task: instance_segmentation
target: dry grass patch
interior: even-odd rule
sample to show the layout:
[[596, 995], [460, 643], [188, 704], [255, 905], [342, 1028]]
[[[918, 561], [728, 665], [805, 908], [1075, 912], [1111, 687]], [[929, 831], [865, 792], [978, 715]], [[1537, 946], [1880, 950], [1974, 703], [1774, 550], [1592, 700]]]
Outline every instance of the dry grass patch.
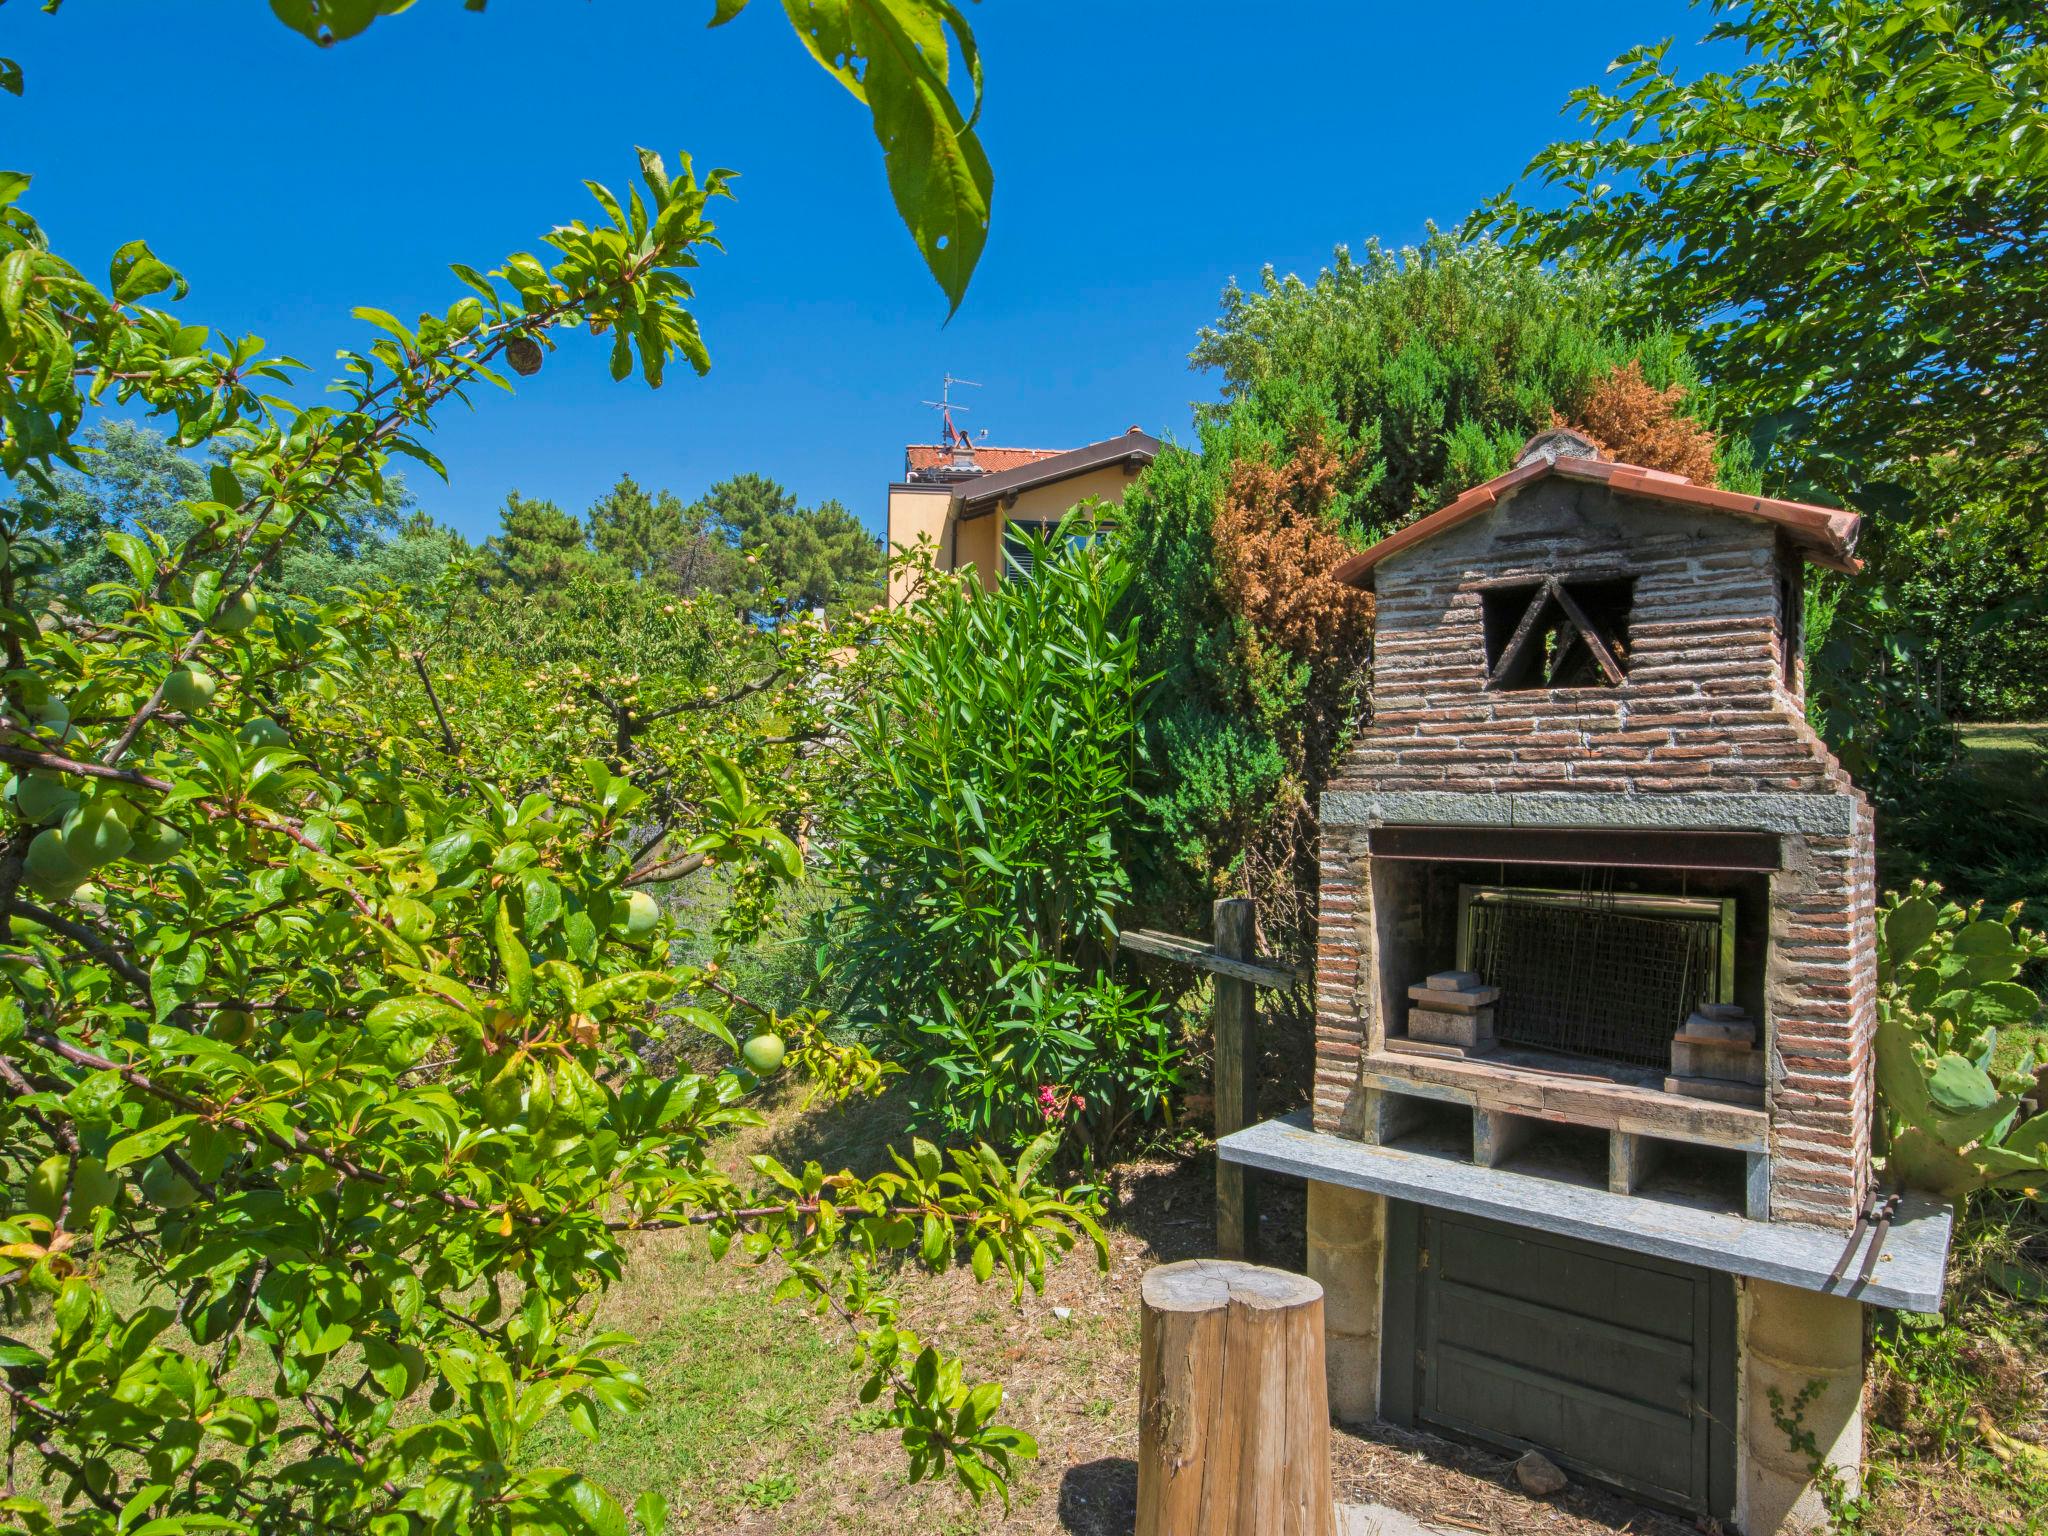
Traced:
[[[907, 1321], [964, 1357], [971, 1375], [1005, 1383], [1008, 1419], [1038, 1439], [1041, 1458], [1018, 1467], [1008, 1512], [995, 1502], [978, 1510], [951, 1485], [908, 1487], [893, 1432], [873, 1430], [855, 1401], [844, 1333], [800, 1310], [767, 1302], [776, 1277], [733, 1258], [713, 1265], [697, 1235], [649, 1237], [636, 1255], [629, 1284], [608, 1300], [598, 1320], [642, 1335], [634, 1356], [653, 1397], [646, 1413], [613, 1430], [596, 1449], [566, 1439], [554, 1454], [622, 1489], [656, 1485], [669, 1497], [682, 1529], [794, 1536], [885, 1527], [889, 1535], [1128, 1536], [1135, 1512], [1139, 1278], [1154, 1264], [1214, 1253], [1213, 1161], [1201, 1158], [1136, 1160], [1114, 1170], [1109, 1221], [1113, 1265], [1105, 1277], [1081, 1251], [1053, 1270], [1045, 1295], [1014, 1303], [1003, 1285], [977, 1286], [964, 1270], [936, 1276], [906, 1264], [891, 1276]], [[1693, 1528], [1576, 1486], [1553, 1503], [1533, 1504], [1513, 1487], [1507, 1458], [1425, 1436], [1378, 1428], [1335, 1436], [1334, 1467], [1340, 1498], [1385, 1503], [1452, 1530], [1582, 1536], [1625, 1530], [1644, 1536], [1679, 1536]], [[904, 1136], [901, 1104], [890, 1097], [803, 1114], [790, 1102], [769, 1107], [769, 1125], [729, 1142], [720, 1154], [737, 1169], [751, 1151], [863, 1172], [877, 1169]], [[1298, 1268], [1303, 1252], [1300, 1188], [1277, 1182], [1264, 1188], [1263, 1258]]]

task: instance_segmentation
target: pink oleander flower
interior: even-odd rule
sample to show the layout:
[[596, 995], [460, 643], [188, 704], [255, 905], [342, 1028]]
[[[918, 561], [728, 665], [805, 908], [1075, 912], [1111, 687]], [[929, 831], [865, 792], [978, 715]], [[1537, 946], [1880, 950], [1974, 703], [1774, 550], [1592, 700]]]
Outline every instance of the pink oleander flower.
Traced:
[[1075, 1092], [1069, 1092], [1054, 1084], [1046, 1084], [1039, 1087], [1037, 1097], [1039, 1106], [1044, 1117], [1049, 1123], [1060, 1123], [1068, 1113], [1086, 1113], [1086, 1098]]

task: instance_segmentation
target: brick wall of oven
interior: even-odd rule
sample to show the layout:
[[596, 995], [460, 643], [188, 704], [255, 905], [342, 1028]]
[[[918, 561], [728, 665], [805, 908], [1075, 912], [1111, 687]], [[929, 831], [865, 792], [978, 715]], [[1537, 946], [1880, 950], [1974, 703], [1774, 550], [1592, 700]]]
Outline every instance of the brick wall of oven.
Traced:
[[[1785, 871], [1774, 879], [1772, 972], [1769, 985], [1774, 1216], [1848, 1226], [1867, 1192], [1874, 1020], [1874, 858], [1870, 809], [1804, 719], [1798, 674], [1783, 674], [1783, 599], [1798, 588], [1780, 581], [1790, 554], [1767, 526], [1617, 497], [1606, 488], [1553, 479], [1538, 482], [1489, 512], [1378, 566], [1373, 718], [1327, 786], [1331, 791], [1674, 794], [1689, 791], [1847, 796], [1856, 809], [1849, 836], [1785, 836]], [[1617, 687], [1488, 692], [1480, 597], [1486, 584], [1577, 572], [1629, 572], [1635, 577], [1626, 681]], [[1371, 978], [1373, 930], [1365, 828], [1323, 828], [1315, 1114], [1319, 1128], [1357, 1133], [1360, 1057], [1376, 1040]]]

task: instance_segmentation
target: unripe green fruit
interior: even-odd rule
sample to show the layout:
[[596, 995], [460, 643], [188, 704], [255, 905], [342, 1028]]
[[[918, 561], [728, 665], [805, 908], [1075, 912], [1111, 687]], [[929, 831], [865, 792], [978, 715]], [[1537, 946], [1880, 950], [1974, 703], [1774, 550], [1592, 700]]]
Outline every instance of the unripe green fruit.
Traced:
[[625, 928], [629, 937], [636, 938], [644, 937], [651, 933], [659, 922], [661, 910], [655, 899], [643, 891], [633, 891], [627, 897]]
[[212, 702], [218, 687], [216, 679], [203, 669], [191, 666], [184, 666], [173, 670], [166, 679], [163, 690], [164, 702], [181, 713], [190, 714], [204, 708]]
[[281, 726], [267, 717], [258, 716], [247, 721], [237, 732], [238, 740], [249, 746], [266, 749], [288, 745], [290, 738]]
[[220, 605], [213, 617], [210, 627], [223, 634], [236, 634], [246, 629], [258, 614], [258, 604], [254, 593], [244, 590]]
[[781, 1036], [771, 1033], [763, 1033], [747, 1040], [742, 1048], [742, 1058], [753, 1072], [764, 1077], [773, 1074], [783, 1064], [786, 1048]]
[[44, 884], [59, 886], [75, 886], [87, 872], [74, 855], [62, 832], [52, 828], [41, 832], [31, 841], [24, 862], [24, 872], [33, 879]]
[[68, 705], [62, 698], [50, 695], [41, 704], [31, 706], [29, 711], [31, 718], [37, 722], [47, 734], [63, 739], [69, 734], [71, 717]]
[[255, 1018], [248, 1009], [229, 1007], [215, 1011], [208, 1023], [207, 1033], [213, 1038], [231, 1046], [239, 1047], [248, 1043], [255, 1033]]
[[192, 1204], [199, 1194], [196, 1187], [162, 1158], [153, 1159], [141, 1179], [140, 1186], [144, 1198], [154, 1205], [167, 1210], [182, 1209]]
[[66, 1154], [57, 1154], [43, 1161], [31, 1175], [28, 1199], [29, 1210], [54, 1221], [61, 1205], [68, 1180], [72, 1189], [67, 1221], [72, 1229], [80, 1228], [97, 1208], [114, 1203], [120, 1194], [121, 1182], [109, 1173], [101, 1160], [95, 1157], [79, 1157], [74, 1171]]
[[82, 877], [74, 876], [55, 881], [25, 874], [22, 883], [29, 891], [51, 902], [58, 903], [68, 902], [90, 888], [81, 883]]
[[161, 822], [148, 822], [135, 829], [129, 856], [137, 862], [147, 865], [161, 864], [176, 856], [185, 847], [186, 839], [182, 832]]
[[80, 794], [54, 775], [28, 772], [15, 781], [14, 804], [21, 816], [31, 824], [40, 825], [55, 821], [69, 814], [79, 804]]
[[75, 863], [88, 871], [126, 855], [134, 840], [126, 819], [133, 814], [118, 802], [99, 800], [83, 805], [66, 819], [63, 831], [64, 845]]
[[68, 1175], [68, 1157], [55, 1154], [38, 1165], [31, 1174], [27, 1194], [27, 1207], [32, 1212], [54, 1221], [61, 1203]]

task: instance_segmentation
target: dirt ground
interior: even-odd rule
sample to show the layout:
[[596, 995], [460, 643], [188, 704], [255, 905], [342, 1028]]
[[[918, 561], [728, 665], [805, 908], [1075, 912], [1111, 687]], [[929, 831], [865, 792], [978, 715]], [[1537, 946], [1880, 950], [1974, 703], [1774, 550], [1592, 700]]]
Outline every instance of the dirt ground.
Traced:
[[[1006, 1418], [1038, 1439], [1040, 1458], [1018, 1467], [1010, 1510], [993, 1504], [977, 1510], [952, 1487], [905, 1487], [900, 1454], [888, 1434], [846, 1427], [852, 1380], [828, 1369], [817, 1376], [815, 1406], [776, 1398], [802, 1366], [773, 1366], [758, 1387], [739, 1386], [732, 1410], [768, 1425], [739, 1452], [675, 1489], [672, 1501], [686, 1529], [718, 1529], [760, 1536], [858, 1530], [885, 1519], [894, 1536], [965, 1536], [971, 1532], [1128, 1536], [1135, 1514], [1139, 1280], [1155, 1264], [1214, 1253], [1213, 1160], [1204, 1157], [1123, 1165], [1116, 1173], [1109, 1221], [1113, 1263], [1105, 1276], [1078, 1250], [1052, 1273], [1045, 1294], [1014, 1306], [1001, 1286], [979, 1287], [963, 1271], [937, 1277], [906, 1267], [894, 1279], [906, 1322], [965, 1356], [972, 1376], [1006, 1383]], [[1334, 1436], [1333, 1471], [1340, 1501], [1380, 1503], [1452, 1531], [1576, 1535], [1626, 1531], [1651, 1536], [1677, 1536], [1697, 1528], [1576, 1485], [1552, 1501], [1532, 1501], [1513, 1486], [1508, 1458], [1427, 1436], [1375, 1426]], [[785, 1115], [734, 1153], [765, 1147], [787, 1160], [859, 1167], [902, 1129], [886, 1101], [818, 1116]], [[684, 1314], [724, 1292], [760, 1296], [773, 1282], [731, 1263], [713, 1267], [688, 1246], [666, 1254], [681, 1291], [670, 1293]], [[1262, 1181], [1261, 1261], [1299, 1268], [1303, 1252], [1301, 1187]], [[788, 1351], [795, 1331], [818, 1325], [780, 1308], [760, 1347]], [[620, 1467], [592, 1467], [617, 1483], [651, 1467], [643, 1458]], [[647, 1374], [662, 1415], [663, 1372], [658, 1363]], [[614, 1320], [644, 1334], [650, 1319], [628, 1312]]]

